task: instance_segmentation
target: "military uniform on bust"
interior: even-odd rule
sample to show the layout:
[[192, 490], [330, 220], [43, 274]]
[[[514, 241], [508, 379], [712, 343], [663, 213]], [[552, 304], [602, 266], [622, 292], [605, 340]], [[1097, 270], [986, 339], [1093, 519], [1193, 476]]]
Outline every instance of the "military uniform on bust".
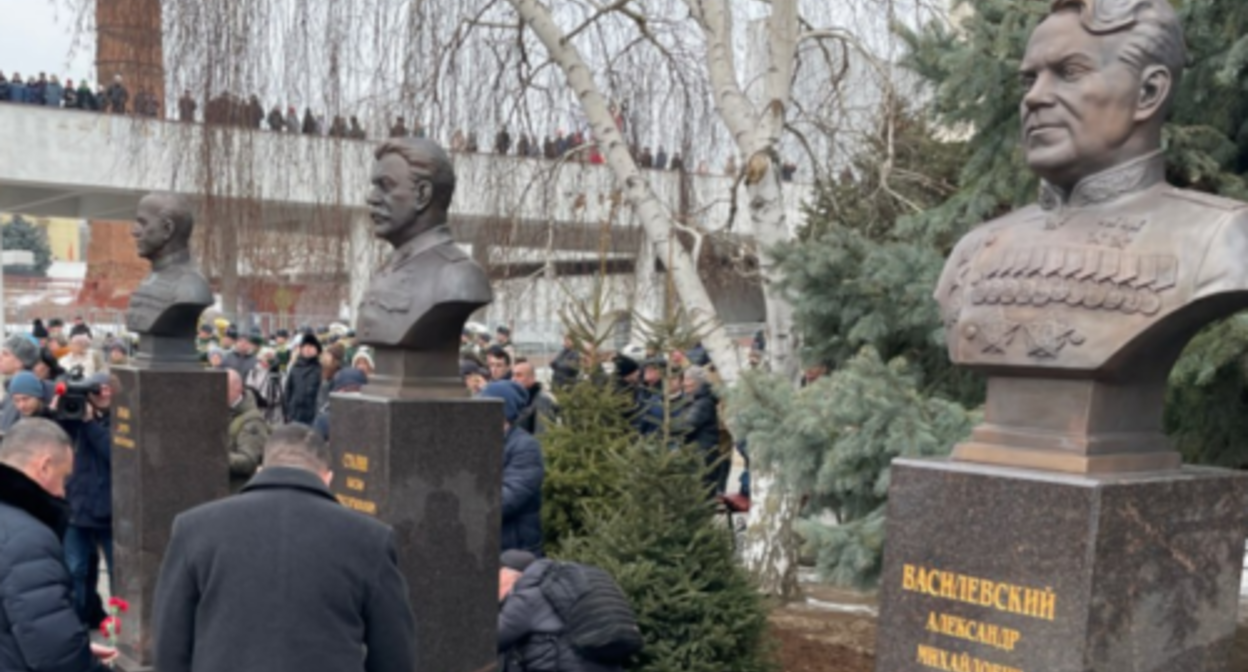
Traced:
[[197, 366], [199, 359], [196, 347], [197, 325], [201, 313], [214, 302], [211, 288], [191, 259], [189, 241], [194, 223], [189, 204], [182, 197], [166, 194], [150, 194], [140, 201], [137, 219], [133, 231], [139, 254], [151, 262], [152, 271], [131, 295], [126, 317], [126, 329], [140, 335], [138, 354], [135, 359], [136, 366]]
[[947, 262], [935, 295], [941, 306], [951, 361], [989, 375], [985, 420], [954, 452], [954, 459], [1082, 473], [1176, 470], [1182, 461], [1161, 429], [1167, 375], [1188, 341], [1205, 325], [1248, 305], [1248, 204], [1179, 189], [1166, 183], [1161, 140], [1163, 122], [1187, 60], [1180, 27], [1171, 7], [1160, 0], [1117, 1], [1053, 0], [1053, 14], [1035, 30], [1020, 68], [1025, 92], [1022, 104], [1023, 146], [1029, 167], [1043, 179], [1039, 203], [985, 224], [961, 239]]
[[359, 344], [374, 347], [376, 370], [363, 392], [408, 398], [461, 397], [466, 394], [459, 376], [458, 349], [464, 325], [470, 315], [493, 299], [486, 273], [455, 244], [448, 225], [448, 214], [456, 181], [449, 155], [436, 143], [423, 139], [395, 139], [378, 146], [371, 178], [373, 188], [368, 198], [375, 235], [395, 247], [391, 257], [370, 282], [359, 307], [357, 321]]

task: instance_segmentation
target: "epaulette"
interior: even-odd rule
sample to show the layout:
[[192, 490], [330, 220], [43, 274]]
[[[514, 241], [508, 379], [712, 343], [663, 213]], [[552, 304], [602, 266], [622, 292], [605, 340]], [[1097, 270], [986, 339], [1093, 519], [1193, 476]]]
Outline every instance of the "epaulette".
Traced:
[[448, 261], [461, 261], [469, 257], [457, 244], [442, 244], [433, 248], [438, 254]]
[[1232, 212], [1248, 208], [1248, 203], [1216, 195], [1190, 190], [1170, 189], [1162, 192], [1164, 196], [1186, 201], [1227, 212]]

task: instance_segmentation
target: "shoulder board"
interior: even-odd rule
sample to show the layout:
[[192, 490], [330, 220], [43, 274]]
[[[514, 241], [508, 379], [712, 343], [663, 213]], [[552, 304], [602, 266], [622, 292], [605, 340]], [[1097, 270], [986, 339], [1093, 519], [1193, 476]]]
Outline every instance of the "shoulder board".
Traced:
[[1193, 203], [1227, 212], [1232, 212], [1248, 208], [1248, 203], [1220, 196], [1189, 190], [1171, 189], [1163, 192], [1164, 196]]
[[468, 256], [457, 244], [442, 244], [433, 248], [440, 256], [449, 261], [460, 261], [468, 258]]

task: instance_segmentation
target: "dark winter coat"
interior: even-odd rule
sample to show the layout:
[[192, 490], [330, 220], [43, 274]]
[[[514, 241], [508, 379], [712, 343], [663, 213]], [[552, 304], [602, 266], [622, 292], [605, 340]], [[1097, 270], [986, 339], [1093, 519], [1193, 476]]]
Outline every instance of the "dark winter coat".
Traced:
[[501, 605], [498, 629], [498, 653], [506, 662], [505, 672], [609, 672], [621, 669], [586, 660], [579, 656], [563, 638], [564, 624], [541, 590], [541, 581], [552, 564], [550, 560], [538, 560], [527, 568]]
[[116, 113], [125, 113], [129, 99], [129, 94], [127, 89], [123, 85], [116, 83], [112, 83], [107, 90], [106, 95], [109, 111]]
[[73, 471], [66, 485], [67, 498], [70, 508], [70, 523], [79, 527], [111, 529], [112, 520], [111, 473], [111, 415], [107, 413], [90, 422], [64, 421], [60, 423], [70, 436], [75, 450]]
[[580, 355], [575, 351], [568, 348], [562, 348], [550, 365], [552, 370], [552, 384], [555, 389], [576, 384], [579, 375], [580, 365]]
[[77, 105], [79, 109], [85, 110], [94, 111], [99, 109], [99, 103], [90, 88], [84, 84], [77, 89]]
[[544, 478], [544, 463], [540, 445], [534, 437], [518, 427], [511, 427], [504, 436], [502, 514], [501, 550], [520, 549], [540, 555], [542, 544], [541, 509], [541, 491]]
[[16, 103], [22, 103], [26, 102], [27, 88], [20, 80], [16, 80], [10, 83], [9, 96], [9, 101]]
[[393, 530], [379, 521], [342, 507], [314, 472], [286, 467], [268, 467], [249, 482], [241, 494], [203, 505], [176, 517], [155, 593], [153, 614], [155, 669], [164, 672], [221, 671], [310, 672], [409, 672], [414, 669], [414, 625], [406, 583], [399, 570]]
[[304, 358], [300, 357], [288, 372], [285, 391], [286, 414], [288, 422], [297, 422], [311, 425], [316, 418], [318, 407], [317, 402], [319, 390], [322, 383], [321, 365], [318, 358]]
[[545, 391], [540, 383], [535, 383], [533, 387], [526, 390], [528, 397], [528, 402], [517, 419], [515, 424], [535, 437], [541, 436], [553, 421], [557, 411], [556, 400], [549, 392]]
[[71, 579], [65, 564], [62, 543], [66, 522], [65, 504], [20, 472], [6, 465], [0, 465], [0, 605], [0, 669], [7, 671], [72, 672], [102, 672], [106, 669], [94, 657], [90, 650], [88, 634], [73, 607]]
[[686, 442], [695, 444], [703, 451], [717, 451], [719, 443], [718, 402], [708, 385], [703, 384], [691, 398], [687, 398], [687, 404], [679, 410], [676, 427], [682, 432]]

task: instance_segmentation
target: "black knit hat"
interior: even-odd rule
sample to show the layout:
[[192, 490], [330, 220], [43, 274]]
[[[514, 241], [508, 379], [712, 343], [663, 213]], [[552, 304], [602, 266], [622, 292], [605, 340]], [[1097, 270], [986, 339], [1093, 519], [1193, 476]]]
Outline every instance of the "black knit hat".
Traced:
[[527, 551], [516, 549], [511, 549], [501, 554], [500, 561], [501, 567], [514, 570], [514, 571], [523, 572], [538, 559], [533, 553]]
[[617, 355], [613, 361], [615, 366], [617, 377], [624, 378], [638, 371], [640, 367], [636, 361], [630, 357], [623, 355]]
[[300, 341], [300, 347], [307, 345], [314, 345], [316, 348], [318, 356], [323, 351], [323, 347], [320, 341], [315, 334], [310, 331], [302, 334]]

